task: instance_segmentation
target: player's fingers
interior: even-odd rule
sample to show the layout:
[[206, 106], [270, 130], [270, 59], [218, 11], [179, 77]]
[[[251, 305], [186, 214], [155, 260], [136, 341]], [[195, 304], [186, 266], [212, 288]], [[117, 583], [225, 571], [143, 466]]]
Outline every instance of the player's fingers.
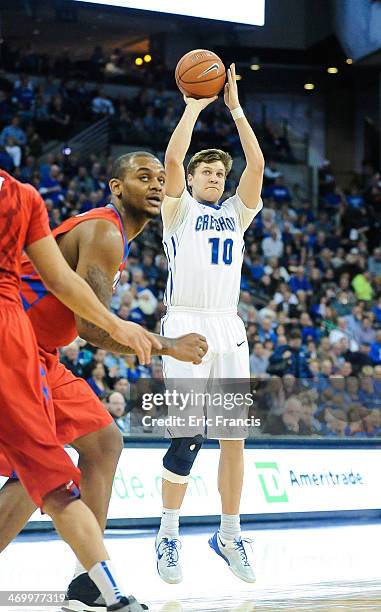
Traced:
[[162, 343], [156, 338], [152, 335], [150, 333], [149, 340], [152, 348], [157, 348], [155, 349], [161, 350], [162, 348]]
[[149, 339], [144, 338], [143, 342], [142, 340], [143, 347], [145, 364], [149, 364], [151, 360], [151, 343]]
[[135, 347], [137, 357], [140, 364], [143, 365], [145, 364], [144, 357], [144, 352], [140, 344], [141, 343], [137, 343]]
[[141, 365], [143, 365], [150, 362], [151, 348], [151, 339], [148, 332], [146, 330], [142, 330], [137, 341], [137, 351], [139, 350], [138, 356], [140, 361]]
[[199, 346], [207, 346], [207, 342], [206, 339], [201, 337], [202, 338], [197, 338], [196, 341]]
[[206, 341], [201, 341], [199, 344], [200, 348], [205, 352], [203, 353], [206, 353], [208, 349], [208, 346]]

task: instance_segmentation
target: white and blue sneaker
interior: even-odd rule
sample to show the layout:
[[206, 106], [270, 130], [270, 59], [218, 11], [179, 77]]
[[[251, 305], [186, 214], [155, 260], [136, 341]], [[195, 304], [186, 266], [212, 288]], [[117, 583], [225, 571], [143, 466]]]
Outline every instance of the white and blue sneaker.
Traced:
[[233, 574], [245, 582], [254, 583], [256, 579], [252, 568], [248, 559], [244, 544], [249, 542], [251, 545], [251, 540], [244, 540], [240, 537], [230, 542], [226, 542], [222, 541], [219, 532], [215, 532], [208, 542], [210, 547], [221, 557], [225, 560]]
[[155, 545], [157, 557], [157, 570], [160, 577], [166, 582], [172, 584], [176, 584], [181, 582], [183, 578], [179, 555], [179, 550], [181, 547], [181, 542], [177, 539], [173, 539], [165, 537], [161, 537], [157, 536]]

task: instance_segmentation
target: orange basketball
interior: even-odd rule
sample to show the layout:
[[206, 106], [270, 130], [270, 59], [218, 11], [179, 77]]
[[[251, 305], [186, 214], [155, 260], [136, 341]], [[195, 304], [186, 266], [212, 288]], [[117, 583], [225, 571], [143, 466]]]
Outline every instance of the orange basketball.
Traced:
[[225, 83], [226, 77], [226, 72], [225, 67], [221, 59], [213, 52], [208, 50], [198, 49], [189, 52], [182, 57], [178, 63], [176, 68], [175, 75], [177, 85], [181, 92], [187, 96], [198, 99], [212, 97], [218, 94], [222, 89]]

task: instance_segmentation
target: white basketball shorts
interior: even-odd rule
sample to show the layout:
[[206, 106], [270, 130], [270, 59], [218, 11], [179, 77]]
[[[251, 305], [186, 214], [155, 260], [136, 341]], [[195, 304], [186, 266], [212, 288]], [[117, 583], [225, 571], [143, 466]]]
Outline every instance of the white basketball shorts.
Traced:
[[[212, 405], [214, 399], [220, 394], [226, 399], [231, 399], [233, 394], [240, 395], [250, 391], [249, 379], [250, 375], [248, 344], [244, 324], [235, 310], [208, 311], [194, 308], [170, 307], [161, 324], [161, 335], [168, 337], [177, 337], [193, 332], [198, 333], [206, 337], [208, 344], [208, 351], [199, 365], [179, 361], [167, 356], [162, 356], [163, 372], [167, 388], [180, 390], [186, 395], [192, 392], [197, 401], [178, 410], [168, 408], [168, 415], [175, 414], [186, 421], [185, 425], [179, 425], [179, 420], [167, 430], [170, 437], [187, 437], [199, 434], [205, 435], [209, 438], [224, 439], [242, 439], [248, 437], [248, 428], [240, 423], [247, 415], [248, 410], [246, 405], [238, 407], [235, 402], [224, 402], [229, 407]], [[239, 425], [235, 426], [234, 420], [237, 416]], [[202, 398], [203, 392], [207, 398], [205, 402]], [[232, 379], [242, 379], [235, 383]]]

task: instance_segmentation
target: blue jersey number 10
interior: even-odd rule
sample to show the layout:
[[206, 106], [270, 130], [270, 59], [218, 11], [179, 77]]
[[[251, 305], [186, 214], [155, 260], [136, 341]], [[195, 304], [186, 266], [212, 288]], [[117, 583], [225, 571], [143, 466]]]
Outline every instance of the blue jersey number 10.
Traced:
[[[233, 241], [232, 239], [225, 239], [222, 246], [222, 259], [224, 264], [229, 265], [232, 263], [232, 259]], [[209, 242], [212, 246], [211, 259], [211, 263], [215, 265], [219, 264], [220, 250], [220, 238], [210, 238]]]

